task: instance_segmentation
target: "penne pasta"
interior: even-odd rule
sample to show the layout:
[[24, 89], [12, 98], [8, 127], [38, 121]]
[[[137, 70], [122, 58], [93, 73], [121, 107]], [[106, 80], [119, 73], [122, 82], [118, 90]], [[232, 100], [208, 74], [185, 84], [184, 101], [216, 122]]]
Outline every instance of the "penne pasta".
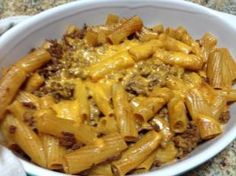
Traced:
[[25, 71], [15, 66], [12, 66], [9, 70], [4, 76], [1, 80], [0, 85], [0, 119], [2, 119], [3, 118], [6, 111], [7, 106], [10, 104], [15, 97], [20, 87], [25, 80], [27, 75]]
[[53, 97], [49, 95], [46, 95], [40, 98], [40, 109], [44, 109], [51, 108], [55, 103], [55, 101]]
[[14, 102], [8, 106], [7, 110], [13, 114], [14, 116], [15, 117], [19, 120], [24, 121], [24, 117], [28, 110], [24, 105], [23, 107], [23, 104], [16, 100]]
[[17, 145], [19, 145], [24, 152], [31, 158], [31, 160], [41, 166], [45, 167], [46, 165], [46, 160], [44, 151], [43, 146], [39, 138], [38, 137], [29, 127], [19, 120], [10, 115], [8, 115], [5, 119], [3, 123], [7, 123], [9, 125], [8, 128], [14, 127], [15, 129], [14, 133], [12, 134], [12, 138], [13, 138]]
[[209, 55], [216, 47], [217, 43], [217, 39], [212, 34], [208, 33], [207, 33], [200, 39], [200, 43], [202, 46], [202, 48], [201, 48], [203, 56], [204, 62], [207, 62]]
[[[130, 171], [134, 169], [142, 163], [158, 146], [160, 144], [162, 136], [161, 135], [161, 134], [154, 131], [149, 131], [148, 133], [144, 135], [141, 139], [127, 150], [123, 152], [121, 158], [118, 160], [113, 162], [112, 167], [113, 165], [113, 171], [118, 175], [124, 175]], [[141, 151], [140, 149], [141, 147]]]
[[61, 170], [63, 169], [63, 165], [64, 159], [63, 157], [65, 153], [65, 150], [61, 147], [59, 143], [59, 139], [49, 135], [43, 134], [42, 133], [42, 137], [41, 137], [44, 149], [47, 162], [47, 168], [54, 170]]
[[191, 54], [187, 54], [180, 52], [173, 51], [157, 50], [154, 55], [154, 57], [159, 59], [162, 61], [166, 64], [175, 65], [191, 70], [199, 70], [202, 68], [203, 64], [202, 59], [199, 57], [195, 55]]
[[150, 170], [150, 168], [151, 168], [156, 157], [157, 150], [156, 150], [152, 152], [142, 163], [135, 168], [136, 169], [140, 169], [146, 171]]
[[156, 150], [155, 157], [154, 162], [158, 165], [164, 164], [172, 161], [176, 159], [178, 151], [177, 150], [175, 147], [174, 143], [173, 142], [169, 142], [164, 148], [160, 147]]
[[30, 73], [34, 72], [34, 71], [42, 66], [51, 60], [51, 56], [48, 51], [47, 51], [44, 49], [36, 49], [36, 50], [30, 53], [23, 57], [16, 63], [16, 67], [17, 67], [24, 70], [26, 73]]
[[56, 104], [52, 105], [52, 109], [56, 112], [56, 116], [60, 118], [72, 120], [78, 123], [78, 124], [82, 123], [83, 119], [80, 115], [80, 112], [78, 102], [74, 100], [64, 100]]
[[37, 121], [36, 126], [37, 128], [40, 132], [55, 136], [61, 138], [59, 137], [64, 137], [65, 134], [69, 134], [75, 138], [82, 143], [87, 144], [91, 144], [96, 142], [97, 140], [97, 135], [95, 131], [90, 126], [83, 124], [79, 125], [72, 120], [60, 118], [55, 117], [55, 113], [50, 110], [42, 110], [35, 115]]
[[229, 88], [232, 86], [232, 82], [236, 77], [236, 65], [229, 53], [227, 49], [221, 48], [216, 50], [209, 55], [209, 57], [207, 65], [207, 77], [211, 86], [215, 88], [223, 89], [224, 88]]
[[113, 176], [113, 173], [111, 168], [111, 164], [103, 164], [99, 165], [94, 168], [90, 171], [88, 175], [91, 176]]
[[113, 71], [129, 67], [133, 65], [134, 64], [134, 60], [132, 58], [128, 53], [129, 52], [122, 52], [103, 60], [102, 61], [87, 68], [88, 73], [93, 80], [95, 81], [103, 77], [107, 74], [112, 72]]
[[137, 61], [138, 61], [142, 60], [147, 59], [152, 56], [157, 48], [160, 48], [164, 46], [162, 45], [164, 45], [162, 41], [158, 40], [151, 40], [145, 43], [142, 43], [139, 45], [132, 47], [128, 50], [131, 55], [134, 56], [134, 60]]
[[101, 111], [105, 116], [112, 116], [114, 114], [113, 110], [110, 105], [111, 99], [110, 95], [107, 93], [110, 93], [106, 91], [102, 85], [103, 84], [96, 84], [89, 82], [88, 81], [87, 85], [89, 89], [91, 92], [91, 94], [97, 105]]
[[114, 14], [109, 14], [107, 17], [105, 24], [108, 25], [113, 25], [118, 23], [119, 21], [119, 16], [118, 16]]
[[174, 134], [170, 127], [170, 124], [167, 119], [166, 119], [162, 117], [157, 115], [157, 116], [154, 117], [150, 122], [150, 123], [156, 131], [160, 131], [160, 132], [163, 137], [162, 136], [161, 146], [165, 147], [174, 135]]
[[99, 122], [96, 128], [96, 130], [98, 133], [107, 134], [114, 133], [119, 131], [118, 128], [117, 123], [114, 117], [103, 117], [99, 119]]
[[135, 108], [134, 108], [133, 112], [134, 111], [135, 116], [139, 122], [146, 122], [152, 118], [167, 102], [167, 101], [162, 98], [154, 97], [148, 97], [150, 98], [145, 98], [140, 104], [140, 105]]
[[132, 110], [128, 101], [127, 95], [122, 85], [118, 84], [114, 84], [113, 87], [112, 93], [112, 97], [114, 108], [114, 112], [119, 130], [120, 134], [123, 136], [126, 141], [134, 141], [136, 140], [138, 136], [138, 132], [137, 132], [135, 119]]
[[40, 108], [40, 99], [34, 95], [30, 93], [24, 91], [20, 91], [17, 97], [16, 96], [16, 100], [25, 105], [26, 106], [27, 106], [33, 109], [35, 108], [38, 109]]
[[206, 115], [199, 114], [198, 118], [197, 116], [196, 124], [198, 127], [200, 134], [201, 138], [205, 140], [210, 139], [222, 133], [222, 130], [219, 122], [215, 119], [210, 116], [206, 116]]
[[118, 44], [124, 40], [130, 35], [142, 29], [143, 24], [142, 20], [137, 16], [135, 16], [126, 21], [113, 31], [109, 36], [110, 41], [114, 44]]
[[185, 102], [188, 110], [190, 114], [192, 119], [195, 120], [197, 119], [199, 114], [203, 114], [205, 115], [212, 116], [212, 113], [211, 108], [207, 102], [204, 98], [199, 90], [195, 88], [196, 89], [192, 89], [186, 96]]
[[127, 146], [125, 142], [121, 136], [117, 133], [112, 133], [114, 134], [107, 135], [102, 138], [102, 143], [99, 145], [89, 145], [81, 148], [65, 155], [65, 159], [69, 169], [68, 173], [73, 174], [75, 174], [87, 169], [88, 169], [94, 165], [101, 163], [106, 160], [113, 157], [118, 155], [124, 150], [128, 147]]
[[169, 121], [171, 130], [176, 133], [184, 133], [182, 132], [186, 131], [188, 125], [188, 121], [187, 114], [184, 102], [181, 98], [176, 96], [169, 101], [168, 106]]
[[31, 93], [39, 88], [44, 82], [44, 78], [37, 73], [34, 73], [28, 80], [26, 84], [25, 89], [26, 92], [30, 92]]
[[79, 115], [82, 120], [83, 121], [89, 118], [90, 116], [90, 109], [88, 99], [88, 95], [87, 90], [85, 85], [82, 81], [78, 79], [76, 82], [75, 90], [74, 94], [75, 98], [78, 103]]
[[172, 92], [169, 88], [163, 87], [164, 88], [158, 87], [154, 88], [149, 94], [149, 96], [154, 97], [158, 97], [162, 98], [167, 101], [168, 101], [173, 97], [173, 93]]
[[167, 36], [165, 36], [164, 39], [164, 45], [167, 50], [172, 51], [183, 52], [181, 53], [189, 54], [191, 51], [191, 47], [182, 42], [175, 39], [171, 37]]

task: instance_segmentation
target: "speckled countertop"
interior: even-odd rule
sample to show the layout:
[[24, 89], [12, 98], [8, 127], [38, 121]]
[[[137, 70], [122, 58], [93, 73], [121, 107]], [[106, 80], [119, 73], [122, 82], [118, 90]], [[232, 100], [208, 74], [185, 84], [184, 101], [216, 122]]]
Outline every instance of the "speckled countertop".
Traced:
[[[236, 176], [236, 139], [226, 149], [212, 159], [191, 171], [183, 175], [185, 176]], [[0, 0], [0, 18], [19, 15], [31, 15], [36, 14], [46, 9], [62, 4], [73, 1], [75, 0]], [[207, 7], [222, 11], [236, 15], [236, 0], [188, 0], [202, 5]]]

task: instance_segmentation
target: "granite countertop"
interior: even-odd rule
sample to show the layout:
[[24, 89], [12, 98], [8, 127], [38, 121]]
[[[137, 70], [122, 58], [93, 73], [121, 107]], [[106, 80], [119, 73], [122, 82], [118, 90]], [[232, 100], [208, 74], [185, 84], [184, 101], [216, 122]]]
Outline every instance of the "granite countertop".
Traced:
[[[189, 172], [183, 175], [188, 176], [236, 176], [236, 139], [226, 149], [210, 160], [200, 166]], [[46, 9], [62, 4], [73, 1], [75, 0], [0, 0], [0, 18], [19, 15], [31, 15], [36, 14]], [[188, 0], [202, 5], [211, 8], [228, 13], [236, 15], [236, 0]]]

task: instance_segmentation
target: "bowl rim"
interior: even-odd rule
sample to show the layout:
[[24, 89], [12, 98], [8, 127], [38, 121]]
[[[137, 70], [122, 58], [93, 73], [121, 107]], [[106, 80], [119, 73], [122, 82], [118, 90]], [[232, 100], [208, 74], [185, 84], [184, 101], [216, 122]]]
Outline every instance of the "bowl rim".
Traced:
[[[99, 2], [95, 0], [81, 0], [79, 1], [72, 2], [58, 6], [40, 13], [32, 17], [13, 28], [8, 31], [0, 37], [0, 51], [9, 41], [14, 39], [16, 45], [28, 35], [37, 29], [38, 30], [43, 27], [62, 18], [70, 16], [76, 12], [72, 11], [70, 13], [69, 9], [79, 7], [77, 12], [84, 8], [86, 9], [90, 5], [95, 5], [99, 8], [99, 3], [103, 4], [106, 3], [110, 6], [114, 6], [111, 4], [111, 0], [99, 0]], [[172, 175], [177, 175], [187, 171], [205, 162], [214, 156], [221, 151], [231, 142], [236, 138], [236, 125], [224, 134], [226, 136], [222, 138], [212, 144], [206, 149], [200, 153], [168, 166], [161, 168], [158, 170], [147, 172], [149, 173], [140, 174], [140, 176], [153, 176], [158, 174], [167, 176]], [[176, 10], [183, 10], [192, 13], [206, 14], [207, 15], [217, 19], [226, 27], [232, 28], [236, 34], [236, 29], [231, 25], [223, 20], [215, 11], [190, 2], [183, 1], [169, 0], [148, 0], [144, 1], [140, 0], [113, 0], [112, 2], [119, 4], [131, 8], [135, 8], [142, 7], [143, 5], [156, 3], [155, 6], [166, 8], [170, 8]], [[65, 174], [56, 172], [45, 169], [24, 160], [20, 159], [21, 163], [28, 174], [35, 175], [47, 175], [54, 176], [59, 175], [64, 176], [68, 174]], [[3, 56], [7, 54], [12, 48], [9, 48], [3, 51]], [[17, 35], [21, 33], [22, 36], [18, 40]], [[27, 34], [22, 32], [28, 29]], [[50, 16], [56, 16], [54, 19], [50, 18]], [[61, 13], [64, 11], [68, 11], [66, 14]], [[31, 29], [32, 26], [38, 26]]]

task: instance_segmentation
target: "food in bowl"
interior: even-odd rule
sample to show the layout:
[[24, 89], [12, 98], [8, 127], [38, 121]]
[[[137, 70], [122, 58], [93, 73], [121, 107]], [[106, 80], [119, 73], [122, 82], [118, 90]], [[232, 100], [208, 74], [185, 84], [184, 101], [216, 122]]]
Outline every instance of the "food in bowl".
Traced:
[[184, 27], [172, 28], [164, 28], [162, 24], [149, 28], [144, 26], [142, 20], [137, 16], [127, 19], [112, 15], [108, 15], [105, 25], [93, 26], [85, 26], [81, 29], [73, 25], [69, 26], [65, 34], [61, 40], [47, 40], [38, 48], [32, 50], [15, 64], [3, 70], [3, 76], [0, 82], [0, 104], [1, 130], [5, 138], [6, 145], [19, 155], [45, 168], [71, 174], [94, 175], [123, 175], [148, 171], [153, 167], [158, 167], [184, 157], [200, 144], [205, 141], [215, 137], [223, 132], [222, 126], [229, 120], [228, 108], [229, 104], [236, 100], [236, 91], [231, 88], [236, 77], [236, 65], [229, 52], [226, 48], [216, 48], [217, 40], [212, 34], [207, 33], [199, 40], [194, 40]]

